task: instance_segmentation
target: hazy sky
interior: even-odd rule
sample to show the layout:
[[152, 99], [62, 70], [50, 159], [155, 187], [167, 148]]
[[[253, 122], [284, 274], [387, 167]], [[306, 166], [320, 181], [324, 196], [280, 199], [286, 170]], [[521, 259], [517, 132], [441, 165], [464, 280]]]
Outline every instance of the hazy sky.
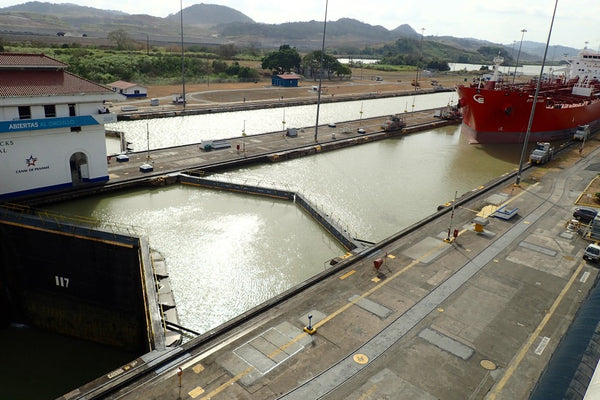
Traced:
[[[415, 0], [409, 1], [383, 0], [358, 1], [354, 0], [328, 0], [328, 21], [348, 17], [373, 25], [381, 25], [388, 29], [393, 29], [402, 24], [407, 24], [421, 34], [423, 27], [425, 36], [448, 35], [458, 37], [469, 37], [507, 44], [521, 41], [521, 29], [527, 29], [523, 39], [546, 43], [550, 26], [555, 0], [509, 0], [493, 1], [471, 0]], [[600, 49], [600, 0], [559, 0], [556, 17], [552, 33], [551, 43], [582, 49], [587, 41], [589, 48], [596, 50]], [[212, 0], [203, 3], [224, 5], [238, 10], [257, 22], [276, 23], [317, 20], [322, 21], [325, 15], [326, 0], [282, 1], [263, 2], [255, 0]], [[118, 10], [133, 14], [146, 14], [162, 17], [178, 12], [181, 4], [176, 0], [50, 0], [51, 3], [71, 3], [104, 9]], [[1, 7], [24, 3], [29, 0], [2, 0]], [[183, 8], [203, 2], [194, 0], [181, 0]]]

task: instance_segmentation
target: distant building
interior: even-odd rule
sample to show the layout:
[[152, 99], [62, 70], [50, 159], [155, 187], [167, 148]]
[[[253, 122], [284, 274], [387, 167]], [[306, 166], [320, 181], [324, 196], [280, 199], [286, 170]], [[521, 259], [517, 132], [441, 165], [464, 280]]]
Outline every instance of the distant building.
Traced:
[[272, 86], [293, 87], [297, 87], [299, 79], [301, 79], [301, 76], [294, 73], [286, 73], [278, 75], [272, 75]]
[[0, 53], [0, 199], [65, 188], [86, 183], [108, 181], [108, 173], [104, 124], [116, 122], [116, 114], [110, 113], [104, 106], [104, 101], [124, 99], [121, 95], [114, 93], [111, 89], [74, 75], [66, 71], [67, 64], [41, 54]]
[[147, 97], [147, 88], [139, 85], [135, 83], [126, 82], [126, 81], [119, 80], [111, 83], [108, 85], [114, 91], [127, 97], [128, 98], [143, 97]]

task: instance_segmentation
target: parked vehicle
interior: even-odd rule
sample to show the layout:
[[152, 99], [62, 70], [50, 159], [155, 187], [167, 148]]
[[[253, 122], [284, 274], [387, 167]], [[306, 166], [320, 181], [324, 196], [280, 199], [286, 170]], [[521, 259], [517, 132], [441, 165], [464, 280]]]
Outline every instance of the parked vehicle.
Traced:
[[553, 156], [554, 150], [553, 146], [548, 142], [537, 142], [536, 146], [533, 150], [530, 156], [530, 162], [538, 164], [543, 164], [551, 160]]
[[592, 262], [598, 262], [600, 259], [600, 246], [596, 244], [589, 244], [585, 250], [583, 257], [584, 260]]
[[385, 131], [392, 131], [401, 129], [405, 127], [406, 127], [406, 123], [404, 119], [401, 115], [397, 114], [390, 116], [381, 127]]
[[590, 126], [588, 125], [579, 125], [576, 130], [573, 137], [574, 140], [578, 140], [583, 141], [587, 140], [590, 133]]
[[575, 209], [573, 213], [573, 217], [579, 221], [580, 221], [587, 224], [591, 222], [591, 221], [595, 219], [598, 213], [598, 210], [591, 208], [584, 207], [580, 207]]

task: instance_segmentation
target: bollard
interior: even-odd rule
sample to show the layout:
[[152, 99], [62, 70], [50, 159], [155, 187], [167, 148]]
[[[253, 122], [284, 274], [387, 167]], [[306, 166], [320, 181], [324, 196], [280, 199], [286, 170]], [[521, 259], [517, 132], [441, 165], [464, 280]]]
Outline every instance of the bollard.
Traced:
[[181, 367], [179, 367], [178, 370], [177, 374], [179, 379], [179, 395], [178, 399], [181, 399], [182, 380], [183, 371]]
[[312, 317], [312, 316], [310, 313], [308, 316], [308, 326], [306, 326], [304, 327], [304, 331], [310, 335], [313, 335], [315, 332], [316, 334], [316, 328], [312, 327], [312, 321], [311, 323]]

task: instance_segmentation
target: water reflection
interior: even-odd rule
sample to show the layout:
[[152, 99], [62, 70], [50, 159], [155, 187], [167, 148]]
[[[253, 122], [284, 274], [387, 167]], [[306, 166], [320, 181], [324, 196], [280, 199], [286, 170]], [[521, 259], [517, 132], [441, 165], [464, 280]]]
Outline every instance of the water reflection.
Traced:
[[344, 249], [305, 213], [290, 202], [210, 190], [187, 186], [174, 186], [160, 189], [129, 191], [115, 195], [60, 204], [52, 207], [54, 211], [67, 212], [138, 227], [149, 237], [151, 246], [164, 256], [168, 267], [182, 325], [200, 332], [204, 332], [273, 297], [300, 282], [322, 271], [327, 261], [344, 253]]
[[280, 186], [296, 188], [343, 222], [356, 237], [370, 241], [379, 241], [418, 221], [436, 211], [437, 206], [453, 199], [456, 190], [460, 195], [516, 168], [521, 150], [514, 155], [505, 154], [505, 158], [493, 158], [479, 147], [467, 144], [456, 125], [322, 154], [271, 165], [261, 165], [224, 173], [227, 179], [277, 182]]

